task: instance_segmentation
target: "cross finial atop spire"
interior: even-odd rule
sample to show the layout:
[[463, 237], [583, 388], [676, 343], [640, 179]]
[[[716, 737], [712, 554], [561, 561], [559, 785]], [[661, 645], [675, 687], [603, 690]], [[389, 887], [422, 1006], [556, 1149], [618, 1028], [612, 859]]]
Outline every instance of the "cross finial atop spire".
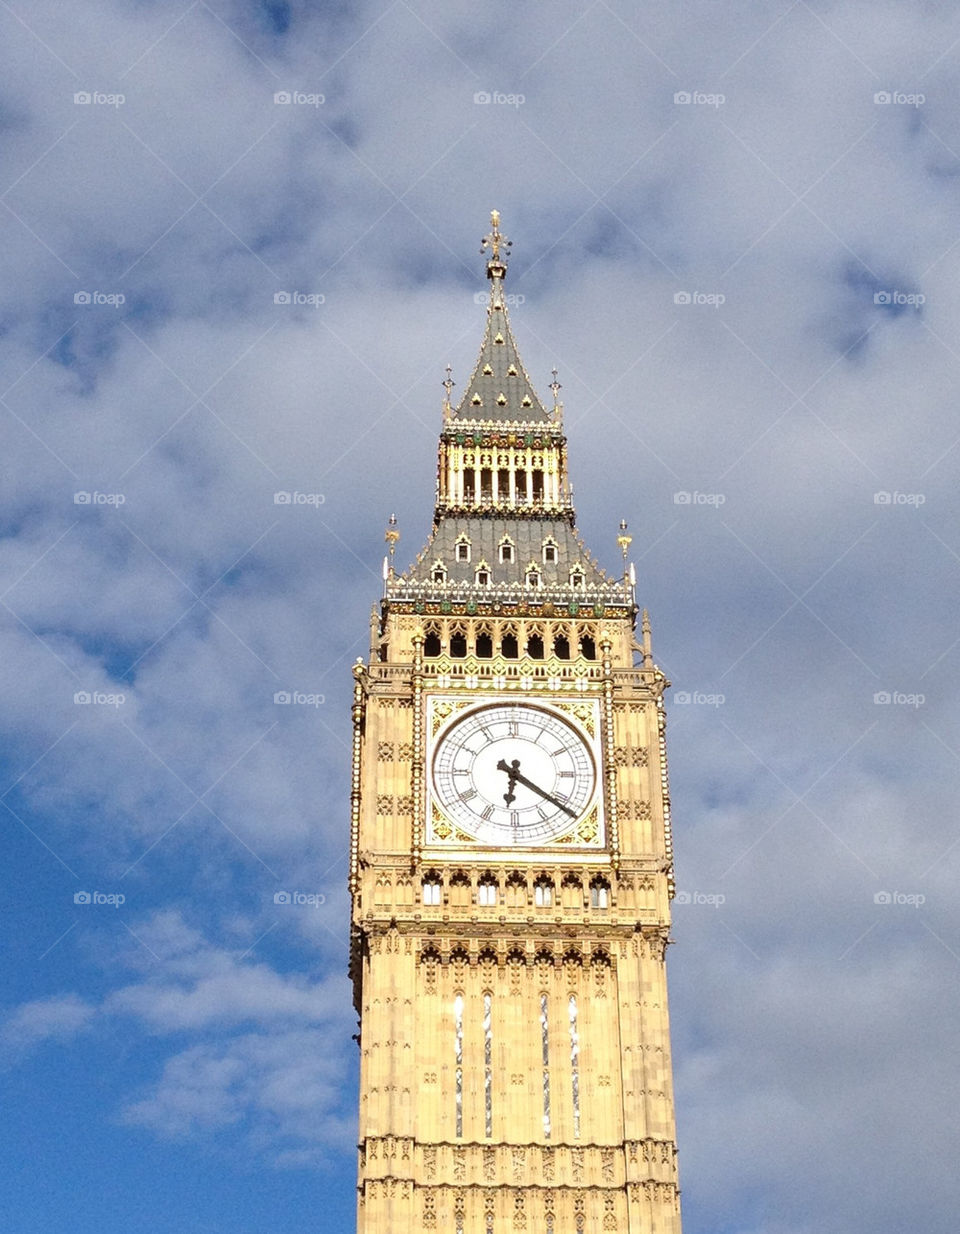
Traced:
[[503, 278], [506, 272], [506, 260], [509, 252], [501, 253], [501, 246], [508, 251], [513, 243], [499, 231], [500, 215], [498, 210], [491, 210], [491, 231], [481, 241], [481, 253], [491, 248], [491, 256], [487, 264], [488, 278]]

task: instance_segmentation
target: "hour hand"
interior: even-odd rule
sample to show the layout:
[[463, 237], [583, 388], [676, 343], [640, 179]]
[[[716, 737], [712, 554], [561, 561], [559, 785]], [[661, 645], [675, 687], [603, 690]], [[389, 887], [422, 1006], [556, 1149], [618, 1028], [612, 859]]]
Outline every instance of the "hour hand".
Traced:
[[500, 759], [497, 765], [497, 769], [506, 772], [509, 778], [507, 791], [504, 795], [504, 801], [508, 806], [516, 799], [513, 790], [516, 782], [519, 777], [519, 760], [513, 760], [512, 765], [508, 765], [504, 759]]

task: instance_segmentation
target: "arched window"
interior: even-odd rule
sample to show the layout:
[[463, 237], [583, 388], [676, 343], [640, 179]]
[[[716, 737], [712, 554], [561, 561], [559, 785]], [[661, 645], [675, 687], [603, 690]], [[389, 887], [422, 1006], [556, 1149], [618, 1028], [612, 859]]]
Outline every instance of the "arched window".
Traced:
[[570, 660], [570, 646], [569, 639], [562, 633], [556, 635], [554, 639], [554, 655], [561, 660]]
[[439, 630], [435, 627], [428, 627], [425, 632], [424, 645], [424, 657], [433, 658], [439, 657], [442, 653], [442, 645]]
[[563, 908], [581, 909], [583, 905], [583, 891], [582, 884], [578, 876], [569, 872], [562, 880], [561, 892]]
[[501, 639], [501, 653], [504, 658], [511, 659], [517, 659], [519, 653], [517, 635], [515, 630], [509, 628], [503, 632]]
[[508, 876], [506, 884], [506, 903], [508, 907], [518, 908], [526, 906], [527, 901], [527, 890], [525, 877], [520, 871], [514, 871]]
[[601, 909], [608, 909], [610, 901], [610, 887], [606, 880], [597, 878], [591, 881], [590, 892], [590, 902], [592, 908]]
[[491, 631], [487, 628], [481, 628], [477, 631], [475, 645], [477, 658], [491, 659], [493, 655], [493, 641]]
[[589, 660], [596, 660], [596, 646], [594, 638], [590, 632], [584, 631], [580, 636], [579, 643], [581, 656]]
[[550, 907], [553, 905], [554, 893], [554, 886], [551, 880], [546, 876], [540, 876], [535, 883], [534, 892], [535, 905], [538, 907]]
[[541, 660], [544, 658], [544, 643], [542, 635], [538, 631], [533, 631], [528, 635], [527, 646], [527, 653], [532, 659]]
[[478, 884], [477, 891], [477, 905], [483, 907], [495, 907], [498, 902], [498, 886], [496, 882], [492, 877], [484, 876]]
[[439, 874], [434, 871], [425, 874], [422, 885], [422, 903], [426, 906], [435, 906], [440, 905], [442, 894], [441, 884]]
[[464, 658], [467, 654], [467, 641], [465, 631], [461, 628], [456, 628], [451, 632], [450, 643], [450, 656], [456, 658]]
[[471, 886], [469, 877], [465, 871], [460, 870], [455, 872], [450, 879], [450, 902], [452, 907], [467, 907], [470, 903]]

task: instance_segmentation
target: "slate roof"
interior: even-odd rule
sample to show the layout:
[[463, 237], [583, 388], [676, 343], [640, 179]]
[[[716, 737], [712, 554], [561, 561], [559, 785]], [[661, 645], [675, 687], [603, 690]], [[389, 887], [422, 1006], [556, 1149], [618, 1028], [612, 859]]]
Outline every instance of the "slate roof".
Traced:
[[523, 367], [511, 328], [503, 292], [503, 275], [495, 274], [491, 280], [490, 302], [487, 309], [487, 326], [476, 365], [461, 401], [451, 413], [451, 422], [480, 420], [487, 421], [555, 424], [559, 419], [543, 405]]
[[[490, 588], [527, 589], [526, 576], [528, 567], [535, 563], [541, 574], [541, 592], [592, 595], [599, 591], [618, 600], [624, 585], [622, 580], [612, 578], [590, 557], [576, 530], [564, 518], [496, 517], [487, 518], [447, 515], [440, 520], [414, 564], [388, 585], [388, 594], [402, 592], [411, 584], [449, 591], [464, 587], [475, 588], [476, 571], [483, 563], [490, 572]], [[456, 561], [456, 544], [465, 535], [470, 542], [470, 561]], [[513, 561], [500, 562], [500, 543], [508, 536], [514, 546]], [[557, 545], [556, 562], [543, 562], [544, 541], [551, 541]], [[576, 564], [583, 569], [583, 586], [571, 588], [570, 571]], [[446, 583], [433, 584], [433, 573], [437, 561], [442, 561], [446, 571]]]

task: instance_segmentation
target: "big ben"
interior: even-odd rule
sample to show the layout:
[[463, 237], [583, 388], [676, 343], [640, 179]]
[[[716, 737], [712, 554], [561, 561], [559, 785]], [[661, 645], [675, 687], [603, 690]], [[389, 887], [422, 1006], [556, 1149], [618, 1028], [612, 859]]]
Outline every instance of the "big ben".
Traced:
[[521, 363], [509, 322], [505, 292], [508, 246], [495, 211], [484, 244], [489, 293], [484, 337], [475, 369], [458, 401], [448, 371], [440, 436], [434, 522], [427, 544], [402, 573], [394, 565], [398, 530], [388, 526], [383, 599], [371, 619], [370, 662], [355, 665], [351, 815], [352, 975], [360, 1029], [358, 1234], [569, 1234], [680, 1234], [680, 1220], [665, 961], [674, 884], [663, 695], [669, 683], [653, 661], [649, 620], [637, 607], [626, 523], [617, 536], [623, 558], [615, 574], [604, 571], [577, 534], [556, 373], [550, 401], [541, 401]]

